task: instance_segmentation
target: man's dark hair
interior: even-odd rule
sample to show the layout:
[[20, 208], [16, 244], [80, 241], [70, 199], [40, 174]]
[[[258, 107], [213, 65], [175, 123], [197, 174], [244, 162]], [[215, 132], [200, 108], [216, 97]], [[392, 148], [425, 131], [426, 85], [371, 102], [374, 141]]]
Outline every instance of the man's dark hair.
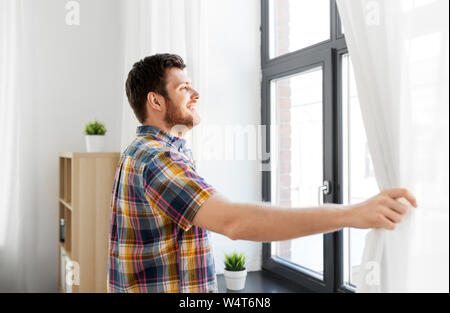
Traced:
[[166, 87], [166, 70], [175, 67], [183, 70], [186, 66], [182, 58], [175, 54], [169, 54], [156, 54], [145, 58], [135, 63], [128, 75], [126, 83], [126, 93], [130, 104], [139, 122], [144, 123], [147, 117], [146, 103], [148, 93], [152, 91], [161, 95], [166, 99], [168, 99], [168, 95]]

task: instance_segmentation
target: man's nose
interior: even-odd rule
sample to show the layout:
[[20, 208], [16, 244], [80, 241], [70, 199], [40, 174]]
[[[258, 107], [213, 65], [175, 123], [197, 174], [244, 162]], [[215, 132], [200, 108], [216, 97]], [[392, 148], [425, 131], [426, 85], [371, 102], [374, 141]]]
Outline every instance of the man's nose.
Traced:
[[195, 90], [194, 91], [192, 97], [193, 99], [198, 100], [200, 96], [198, 92]]

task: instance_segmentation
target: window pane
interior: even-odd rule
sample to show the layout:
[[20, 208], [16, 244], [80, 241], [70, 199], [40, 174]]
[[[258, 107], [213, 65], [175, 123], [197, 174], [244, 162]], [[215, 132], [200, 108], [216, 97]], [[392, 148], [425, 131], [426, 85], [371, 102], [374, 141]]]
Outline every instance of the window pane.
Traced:
[[[350, 58], [347, 54], [342, 57], [342, 79], [343, 83], [342, 87], [343, 95], [342, 99], [343, 131], [343, 146], [344, 198], [344, 204], [351, 204], [361, 202], [373, 196], [379, 192], [374, 173], [373, 166], [369, 150], [358, 98], [357, 90]], [[344, 283], [356, 285], [363, 252], [365, 237], [369, 230], [355, 229], [347, 229], [344, 229]]]
[[302, 49], [315, 44], [328, 40], [330, 37], [330, 0], [269, 0], [270, 54], [270, 59], [287, 53]]
[[339, 24], [338, 22], [339, 27], [338, 31], [338, 35], [342, 35], [346, 33], [345, 32], [344, 26], [342, 22], [342, 20], [339, 13], [338, 12], [338, 16]]
[[[276, 119], [279, 130], [276, 138], [272, 138], [272, 151], [278, 155], [278, 167], [272, 170], [272, 201], [276, 204], [289, 207], [310, 207], [318, 205], [318, 188], [323, 184], [323, 146], [322, 131], [323, 127], [322, 96], [323, 92], [322, 88], [323, 74], [322, 68], [320, 67], [286, 78], [271, 81], [272, 99], [271, 104], [272, 114]], [[319, 234], [288, 241], [272, 243], [272, 255], [282, 258], [290, 262], [317, 273], [320, 279], [323, 274], [323, 235]]]

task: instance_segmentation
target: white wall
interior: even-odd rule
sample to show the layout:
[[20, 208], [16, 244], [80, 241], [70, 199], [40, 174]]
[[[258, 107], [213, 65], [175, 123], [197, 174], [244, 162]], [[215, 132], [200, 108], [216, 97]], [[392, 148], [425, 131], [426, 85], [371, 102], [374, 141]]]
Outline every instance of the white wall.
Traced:
[[122, 83], [122, 51], [123, 47], [120, 5], [119, 0], [77, 0], [80, 4], [80, 26], [66, 26], [66, 1], [56, 0], [27, 1], [31, 9], [31, 20], [33, 34], [31, 42], [33, 66], [30, 70], [34, 84], [31, 89], [23, 92], [32, 93], [35, 107], [36, 139], [36, 152], [37, 190], [38, 198], [36, 204], [39, 219], [34, 222], [39, 225], [37, 254], [35, 260], [36, 269], [41, 277], [38, 291], [57, 291], [57, 254], [58, 162], [58, 151], [85, 151], [83, 128], [86, 122], [95, 118], [105, 122], [107, 127], [108, 149], [112, 151], [119, 151], [120, 143], [121, 103], [124, 90]]
[[[255, 126], [260, 124], [260, 110], [261, 106], [260, 87], [260, 0], [255, 0], [208, 0], [208, 40], [209, 44], [208, 65], [209, 76], [208, 80], [207, 103], [200, 101], [202, 107], [202, 122], [200, 126], [206, 129], [207, 125], [215, 125], [223, 131], [225, 126]], [[250, 202], [261, 201], [261, 174], [258, 161], [246, 161], [200, 160], [198, 168], [201, 175], [220, 192], [232, 201], [241, 202]], [[261, 270], [261, 259], [262, 243], [243, 241], [233, 241], [221, 235], [213, 233], [212, 240], [217, 274], [223, 273], [223, 263], [224, 253], [230, 252], [235, 249], [244, 253], [249, 261], [248, 271]], [[204, 138], [216, 142], [213, 144], [224, 147], [223, 137], [219, 135], [209, 134]]]

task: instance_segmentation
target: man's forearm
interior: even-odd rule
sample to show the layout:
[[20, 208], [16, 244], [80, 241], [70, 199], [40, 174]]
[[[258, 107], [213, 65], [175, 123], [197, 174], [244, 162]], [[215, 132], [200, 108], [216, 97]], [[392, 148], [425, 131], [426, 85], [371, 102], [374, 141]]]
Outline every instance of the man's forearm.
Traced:
[[234, 203], [232, 210], [236, 210], [238, 218], [234, 221], [231, 233], [231, 238], [235, 240], [244, 240], [261, 241], [265, 242], [286, 240], [315, 234], [332, 232], [348, 226], [346, 211], [345, 207], [341, 205], [331, 204], [326, 204], [322, 207], [308, 208], [289, 208], [266, 205], [264, 203], [256, 204], [246, 204]]

